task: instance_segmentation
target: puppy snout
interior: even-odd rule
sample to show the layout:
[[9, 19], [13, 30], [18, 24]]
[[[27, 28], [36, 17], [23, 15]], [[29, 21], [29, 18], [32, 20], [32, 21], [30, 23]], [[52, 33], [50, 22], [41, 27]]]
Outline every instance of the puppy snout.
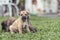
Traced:
[[26, 16], [23, 16], [22, 19], [26, 19]]
[[24, 21], [26, 21], [26, 16], [23, 16], [22, 19]]

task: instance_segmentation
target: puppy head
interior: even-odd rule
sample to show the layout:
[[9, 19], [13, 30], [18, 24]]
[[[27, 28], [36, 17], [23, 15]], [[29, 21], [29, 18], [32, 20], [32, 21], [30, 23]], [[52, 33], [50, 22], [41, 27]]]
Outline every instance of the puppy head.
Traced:
[[19, 14], [23, 21], [24, 23], [28, 18], [29, 20], [29, 13], [26, 11], [21, 11]]

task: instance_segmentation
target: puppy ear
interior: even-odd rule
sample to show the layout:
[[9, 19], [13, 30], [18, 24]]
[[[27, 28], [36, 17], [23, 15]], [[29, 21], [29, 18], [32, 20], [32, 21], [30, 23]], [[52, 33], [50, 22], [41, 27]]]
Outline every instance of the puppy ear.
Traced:
[[29, 16], [30, 12], [28, 11], [26, 11]]
[[28, 11], [26, 11], [29, 16], [30, 12]]

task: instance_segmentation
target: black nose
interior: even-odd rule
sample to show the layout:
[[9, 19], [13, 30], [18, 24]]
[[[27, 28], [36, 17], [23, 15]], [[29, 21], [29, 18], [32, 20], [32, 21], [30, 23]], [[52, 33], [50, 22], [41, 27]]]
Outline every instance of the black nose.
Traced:
[[26, 16], [23, 16], [22, 19], [24, 22], [26, 20]]
[[22, 19], [26, 19], [26, 16], [23, 16]]

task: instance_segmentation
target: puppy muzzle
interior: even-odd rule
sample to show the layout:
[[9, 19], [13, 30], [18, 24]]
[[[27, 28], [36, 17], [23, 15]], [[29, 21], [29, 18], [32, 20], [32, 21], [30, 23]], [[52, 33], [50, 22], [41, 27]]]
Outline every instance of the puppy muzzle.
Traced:
[[27, 16], [22, 16], [23, 23], [24, 22], [25, 22], [27, 18], [25, 17]]

